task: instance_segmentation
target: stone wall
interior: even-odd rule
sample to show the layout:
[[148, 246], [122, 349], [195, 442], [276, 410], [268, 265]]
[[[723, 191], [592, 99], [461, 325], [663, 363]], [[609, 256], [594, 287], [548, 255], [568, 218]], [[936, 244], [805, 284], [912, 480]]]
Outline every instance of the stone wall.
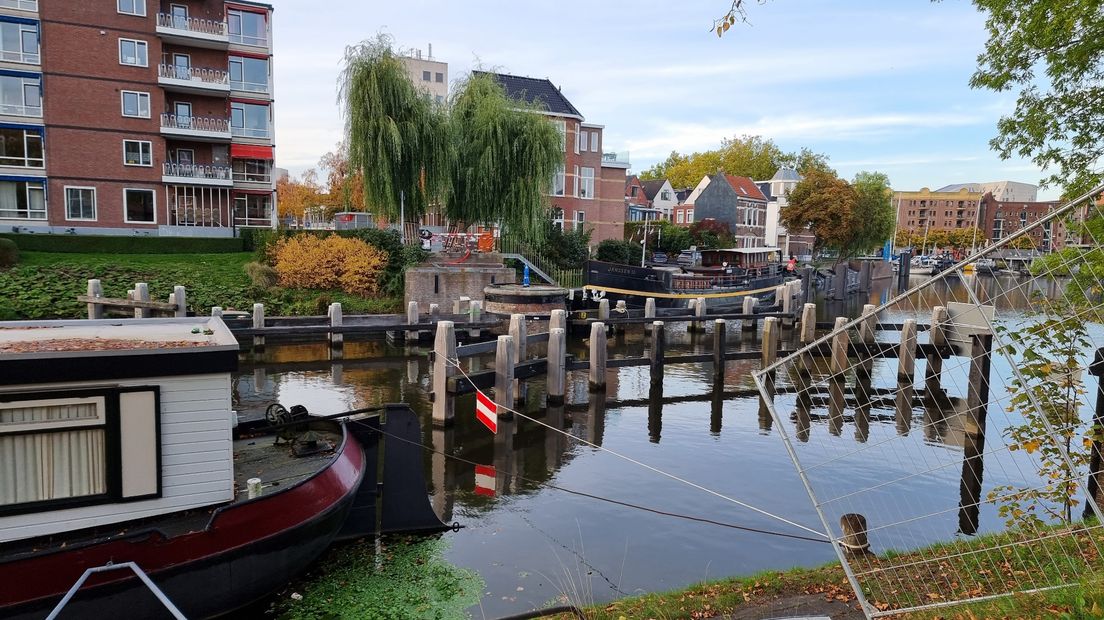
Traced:
[[417, 301], [423, 312], [428, 311], [429, 304], [438, 303], [442, 313], [452, 312], [453, 302], [463, 296], [482, 301], [484, 297], [484, 289], [493, 283], [515, 283], [515, 271], [500, 264], [450, 265], [426, 264], [407, 270], [405, 277], [404, 305], [411, 301]]

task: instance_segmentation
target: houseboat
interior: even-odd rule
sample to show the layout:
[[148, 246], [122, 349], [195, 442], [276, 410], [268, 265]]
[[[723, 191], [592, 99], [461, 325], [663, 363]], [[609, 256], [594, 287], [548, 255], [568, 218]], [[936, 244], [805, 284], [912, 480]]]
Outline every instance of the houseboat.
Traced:
[[640, 267], [595, 261], [587, 261], [583, 291], [591, 300], [605, 298], [613, 302], [624, 300], [629, 307], [643, 307], [647, 298], [654, 298], [658, 307], [685, 307], [690, 299], [705, 298], [709, 307], [738, 306], [744, 297], [769, 295], [790, 276], [780, 258], [780, 249], [772, 247], [755, 247], [706, 250], [700, 250], [700, 258], [692, 263], [673, 266], [656, 265]]
[[[85, 582], [66, 603], [61, 617], [136, 618], [164, 615], [164, 606], [152, 591], [157, 590], [188, 619], [226, 615], [273, 592], [315, 560], [333, 541], [379, 531], [445, 529], [430, 509], [422, 476], [417, 417], [405, 407], [338, 420], [311, 416], [301, 407], [295, 416], [274, 418], [267, 431], [238, 427], [231, 405], [231, 376], [238, 364], [238, 343], [219, 318], [174, 318], [0, 323], [0, 584], [0, 618], [45, 618], [83, 577]], [[379, 483], [418, 486], [400, 491], [404, 503], [388, 502], [377, 512]], [[387, 436], [398, 434], [405, 439], [387, 448], [381, 470], [377, 465], [381, 415], [387, 416]], [[146, 586], [133, 566], [149, 577], [153, 586]]]

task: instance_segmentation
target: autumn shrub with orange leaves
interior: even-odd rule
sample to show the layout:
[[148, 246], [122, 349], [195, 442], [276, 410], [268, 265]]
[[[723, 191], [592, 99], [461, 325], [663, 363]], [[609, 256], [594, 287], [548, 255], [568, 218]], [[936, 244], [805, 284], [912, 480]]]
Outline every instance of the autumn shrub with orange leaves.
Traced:
[[294, 288], [325, 289], [340, 289], [347, 293], [364, 296], [378, 294], [382, 275], [389, 262], [389, 256], [379, 249], [361, 240], [333, 235], [322, 237], [314, 235], [296, 235], [279, 240], [269, 248], [269, 261], [275, 268], [280, 286]]

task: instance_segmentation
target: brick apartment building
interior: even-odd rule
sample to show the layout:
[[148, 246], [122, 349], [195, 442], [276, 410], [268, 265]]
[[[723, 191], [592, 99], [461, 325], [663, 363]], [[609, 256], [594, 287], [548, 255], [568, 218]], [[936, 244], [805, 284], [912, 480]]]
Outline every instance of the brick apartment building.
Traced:
[[247, 1], [199, 0], [99, 0], [94, 2], [11, 0], [0, 2], [0, 181], [0, 227], [27, 232], [170, 235], [231, 236], [238, 227], [275, 225], [271, 58], [271, 6]]
[[[998, 201], [994, 194], [986, 192], [981, 201], [980, 228], [991, 241], [997, 241], [1033, 224], [1052, 212], [1060, 206], [1060, 201]], [[1029, 232], [1036, 249], [1043, 252], [1062, 249], [1067, 243], [1067, 227], [1063, 218], [1057, 218]]]
[[501, 85], [510, 98], [526, 102], [543, 110], [560, 131], [565, 152], [565, 165], [553, 180], [550, 192], [552, 206], [557, 217], [555, 221], [568, 228], [584, 228], [592, 231], [591, 244], [607, 239], [623, 239], [626, 212], [625, 197], [626, 174], [629, 164], [627, 156], [603, 150], [603, 126], [586, 122], [582, 114], [550, 80], [497, 73], [491, 73], [492, 77]]
[[972, 190], [968, 187], [963, 187], [953, 191], [932, 191], [926, 188], [916, 191], [896, 191], [893, 198], [897, 211], [897, 229], [921, 233], [942, 230], [947, 231], [974, 227], [976, 223], [981, 230], [987, 230], [981, 224], [978, 211], [983, 194]]

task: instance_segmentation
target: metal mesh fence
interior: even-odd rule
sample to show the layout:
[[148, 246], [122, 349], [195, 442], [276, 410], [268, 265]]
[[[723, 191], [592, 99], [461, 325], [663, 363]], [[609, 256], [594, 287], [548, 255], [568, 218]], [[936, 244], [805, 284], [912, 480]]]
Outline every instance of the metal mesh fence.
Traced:
[[899, 272], [901, 294], [878, 307], [868, 305], [859, 319], [836, 318], [836, 328], [756, 375], [756, 384], [868, 617], [1069, 586], [1099, 570], [1104, 537], [1099, 524], [1100, 436], [1096, 433], [1104, 407], [1094, 361], [1104, 342], [1104, 209], [1098, 203], [1100, 189], [1037, 218], [1011, 207], [977, 218], [991, 233], [1007, 235], [942, 272], [915, 260], [911, 276]]

